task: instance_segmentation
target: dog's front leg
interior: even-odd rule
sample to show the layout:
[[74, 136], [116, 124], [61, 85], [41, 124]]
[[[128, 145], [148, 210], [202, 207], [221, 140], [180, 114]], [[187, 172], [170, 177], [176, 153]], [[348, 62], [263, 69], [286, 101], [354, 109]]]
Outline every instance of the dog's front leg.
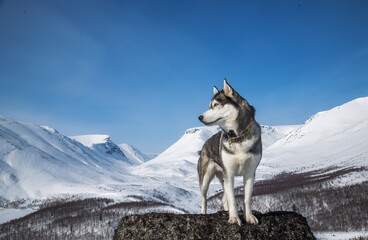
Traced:
[[231, 173], [227, 173], [224, 177], [224, 190], [226, 195], [226, 199], [228, 204], [229, 212], [229, 218], [228, 222], [231, 224], [238, 224], [240, 227], [241, 225], [241, 221], [239, 217], [237, 212], [235, 199], [234, 192], [234, 175]]
[[223, 203], [223, 207], [224, 211], [229, 211], [228, 203], [225, 191], [225, 190], [223, 187], [224, 191], [222, 201]]
[[223, 208], [226, 212], [227, 211], [229, 210], [228, 205], [227, 199], [225, 191], [224, 182], [224, 178], [222, 173], [217, 173], [217, 175], [216, 175], [220, 182], [222, 186], [223, 192], [223, 196], [222, 198]]
[[258, 224], [258, 219], [252, 214], [251, 205], [251, 200], [253, 188], [254, 180], [254, 173], [248, 173], [243, 176], [244, 186], [244, 205], [245, 205], [244, 209], [245, 213], [244, 212], [245, 218], [247, 223], [254, 224], [254, 225]]

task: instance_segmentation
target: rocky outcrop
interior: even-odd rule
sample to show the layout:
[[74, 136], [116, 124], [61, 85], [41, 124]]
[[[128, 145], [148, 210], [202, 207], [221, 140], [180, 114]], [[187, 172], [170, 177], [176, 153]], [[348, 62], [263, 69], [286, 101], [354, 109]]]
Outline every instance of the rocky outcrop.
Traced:
[[292, 212], [271, 212], [264, 214], [254, 213], [259, 220], [259, 225], [243, 224], [241, 227], [237, 225], [231, 225], [227, 223], [228, 217], [228, 212], [219, 212], [214, 214], [201, 215], [193, 214], [185, 214], [181, 215], [168, 213], [150, 213], [142, 215], [135, 215], [124, 217], [120, 222], [118, 227], [115, 231], [114, 240], [141, 239], [255, 239], [259, 240], [272, 239], [281, 239], [285, 240], [292, 239], [315, 239], [305, 218], [299, 214]]

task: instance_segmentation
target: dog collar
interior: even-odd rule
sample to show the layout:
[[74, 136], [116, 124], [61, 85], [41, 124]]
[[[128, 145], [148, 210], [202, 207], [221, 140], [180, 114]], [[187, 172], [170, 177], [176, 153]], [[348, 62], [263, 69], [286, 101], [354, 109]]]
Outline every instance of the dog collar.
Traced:
[[243, 141], [245, 139], [246, 139], [250, 132], [252, 128], [252, 123], [250, 123], [248, 127], [246, 129], [241, 135], [233, 137], [230, 137], [228, 133], [227, 134], [229, 144], [230, 144]]

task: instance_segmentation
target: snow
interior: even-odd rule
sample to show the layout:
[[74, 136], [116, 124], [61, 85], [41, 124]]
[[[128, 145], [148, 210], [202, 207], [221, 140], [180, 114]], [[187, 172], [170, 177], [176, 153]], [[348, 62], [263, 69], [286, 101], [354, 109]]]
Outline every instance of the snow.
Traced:
[[[198, 212], [200, 206], [199, 201], [199, 196], [197, 170], [197, 162], [199, 157], [199, 153], [205, 141], [220, 130], [217, 126], [206, 126], [191, 128], [185, 131], [182, 137], [162, 153], [153, 159], [140, 165], [134, 166], [130, 168], [130, 172], [136, 175], [145, 176], [149, 176], [167, 182], [176, 187], [181, 188], [193, 195], [193, 199], [190, 199], [191, 203], [188, 204], [188, 199], [186, 198], [181, 199], [176, 203], [185, 208], [191, 211]], [[271, 144], [285, 136], [286, 133], [299, 126], [280, 126], [276, 127], [264, 126], [262, 128], [262, 139], [266, 136], [269, 138], [268, 143]], [[221, 184], [217, 181], [213, 181], [210, 186], [208, 195], [209, 196], [221, 190]], [[237, 178], [236, 186], [240, 186], [241, 182], [241, 178]]]
[[196, 166], [198, 158], [198, 151], [200, 151], [204, 142], [211, 136], [219, 131], [219, 127], [199, 127], [197, 128], [193, 128], [186, 130], [183, 136], [166, 150], [158, 156], [152, 160], [142, 164], [134, 168], [132, 168], [132, 172], [136, 174], [148, 176], [169, 176], [184, 177], [189, 173], [196, 172]]
[[14, 219], [20, 218], [29, 214], [36, 211], [36, 209], [16, 209], [10, 208], [4, 209], [6, 208], [0, 208], [0, 224], [2, 224]]
[[294, 130], [265, 150], [260, 168], [257, 174], [261, 178], [270, 174], [276, 175], [283, 171], [298, 172], [325, 169], [332, 167], [336, 168], [361, 167], [368, 167], [368, 142], [365, 140], [368, 135], [368, 98], [360, 98], [327, 111], [319, 112], [308, 120], [300, 127]]
[[155, 157], [151, 156], [153, 155], [143, 153], [139, 150], [133, 146], [130, 145], [126, 143], [124, 143], [118, 145], [121, 150], [125, 155], [128, 159], [130, 159], [132, 163], [136, 164], [140, 164], [150, 160]]
[[[205, 141], [220, 130], [220, 128], [216, 126], [209, 127], [205, 126], [203, 127], [199, 127], [188, 129], [180, 139], [168, 148], [168, 149], [152, 160], [136, 167], [132, 169], [133, 173], [149, 176], [178, 176], [182, 177], [186, 176], [190, 173], [196, 173], [197, 161], [199, 157], [199, 153]], [[288, 126], [279, 126], [275, 127], [269, 126], [262, 126], [262, 140], [266, 139], [266, 143], [263, 148], [265, 148], [282, 138], [287, 133], [298, 127], [298, 125], [292, 125]]]
[[357, 238], [357, 239], [361, 237], [363, 238], [367, 238], [368, 236], [368, 231], [350, 231], [348, 232], [318, 232], [314, 234], [317, 240], [347, 240], [355, 238]]
[[127, 181], [131, 175], [125, 170], [129, 163], [122, 161], [123, 157], [116, 158], [115, 154], [98, 154], [93, 150], [69, 138], [50, 128], [41, 127], [36, 125], [0, 118], [0, 196], [10, 201], [21, 199], [32, 199], [45, 198], [55, 194], [68, 194], [82, 192], [95, 192], [94, 190], [98, 184], [106, 182], [110, 184], [117, 182]]
[[269, 126], [263, 125], [262, 127], [261, 125], [262, 133], [262, 141], [263, 149], [265, 149], [272, 145], [274, 143], [279, 140], [292, 131], [300, 127], [302, 125], [295, 125], [275, 126]]
[[[197, 174], [198, 153], [207, 139], [219, 131], [219, 127], [197, 127], [186, 130], [181, 138], [162, 153], [153, 159], [128, 144], [115, 144], [108, 135], [89, 135], [66, 137], [53, 128], [20, 122], [0, 117], [0, 200], [14, 201], [18, 199], [34, 200], [77, 195], [81, 197], [105, 197], [120, 201], [131, 201], [133, 195], [146, 200], [164, 202], [191, 212], [198, 212], [200, 208], [200, 201]], [[270, 178], [282, 172], [299, 172], [335, 168], [368, 167], [368, 143], [365, 138], [368, 134], [368, 98], [360, 98], [335, 108], [316, 114], [302, 125], [278, 126], [262, 126], [263, 158], [256, 172], [256, 181]], [[365, 181], [368, 177], [367, 170], [347, 174], [328, 183], [339, 186]], [[221, 190], [221, 184], [214, 180], [210, 186], [209, 195]], [[236, 180], [236, 185], [241, 184]]]
[[[178, 178], [172, 183], [166, 179], [162, 179], [143, 175], [132, 174], [130, 167], [138, 162], [127, 158], [119, 146], [112, 142], [108, 135], [89, 135], [69, 137], [63, 135], [56, 130], [49, 127], [43, 127], [32, 124], [23, 123], [1, 117], [0, 122], [0, 200], [4, 200], [5, 206], [8, 201], [24, 200], [31, 204], [33, 200], [45, 200], [50, 198], [87, 197], [106, 197], [118, 201], [129, 201], [133, 195], [149, 201], [157, 201], [175, 205], [182, 200], [191, 205], [186, 208], [195, 211], [195, 205], [191, 204], [191, 199], [196, 199], [196, 191], [189, 191], [183, 188], [183, 179]], [[129, 147], [130, 155], [139, 156], [140, 150]], [[141, 154], [142, 160], [148, 159]]]
[[110, 136], [108, 135], [81, 135], [79, 136], [71, 136], [70, 138], [75, 140], [79, 142], [88, 147], [93, 147], [93, 145], [98, 144], [103, 144], [110, 140]]

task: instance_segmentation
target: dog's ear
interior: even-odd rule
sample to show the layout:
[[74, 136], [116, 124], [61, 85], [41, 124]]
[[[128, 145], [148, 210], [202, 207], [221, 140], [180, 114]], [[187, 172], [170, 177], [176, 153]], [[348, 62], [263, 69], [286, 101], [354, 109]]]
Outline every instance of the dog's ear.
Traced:
[[219, 91], [217, 87], [215, 85], [213, 89], [213, 90], [215, 96], [218, 92], [219, 94]]
[[223, 89], [225, 96], [232, 97], [234, 97], [234, 93], [235, 93], [234, 89], [229, 85], [225, 77], [224, 81], [224, 85]]

